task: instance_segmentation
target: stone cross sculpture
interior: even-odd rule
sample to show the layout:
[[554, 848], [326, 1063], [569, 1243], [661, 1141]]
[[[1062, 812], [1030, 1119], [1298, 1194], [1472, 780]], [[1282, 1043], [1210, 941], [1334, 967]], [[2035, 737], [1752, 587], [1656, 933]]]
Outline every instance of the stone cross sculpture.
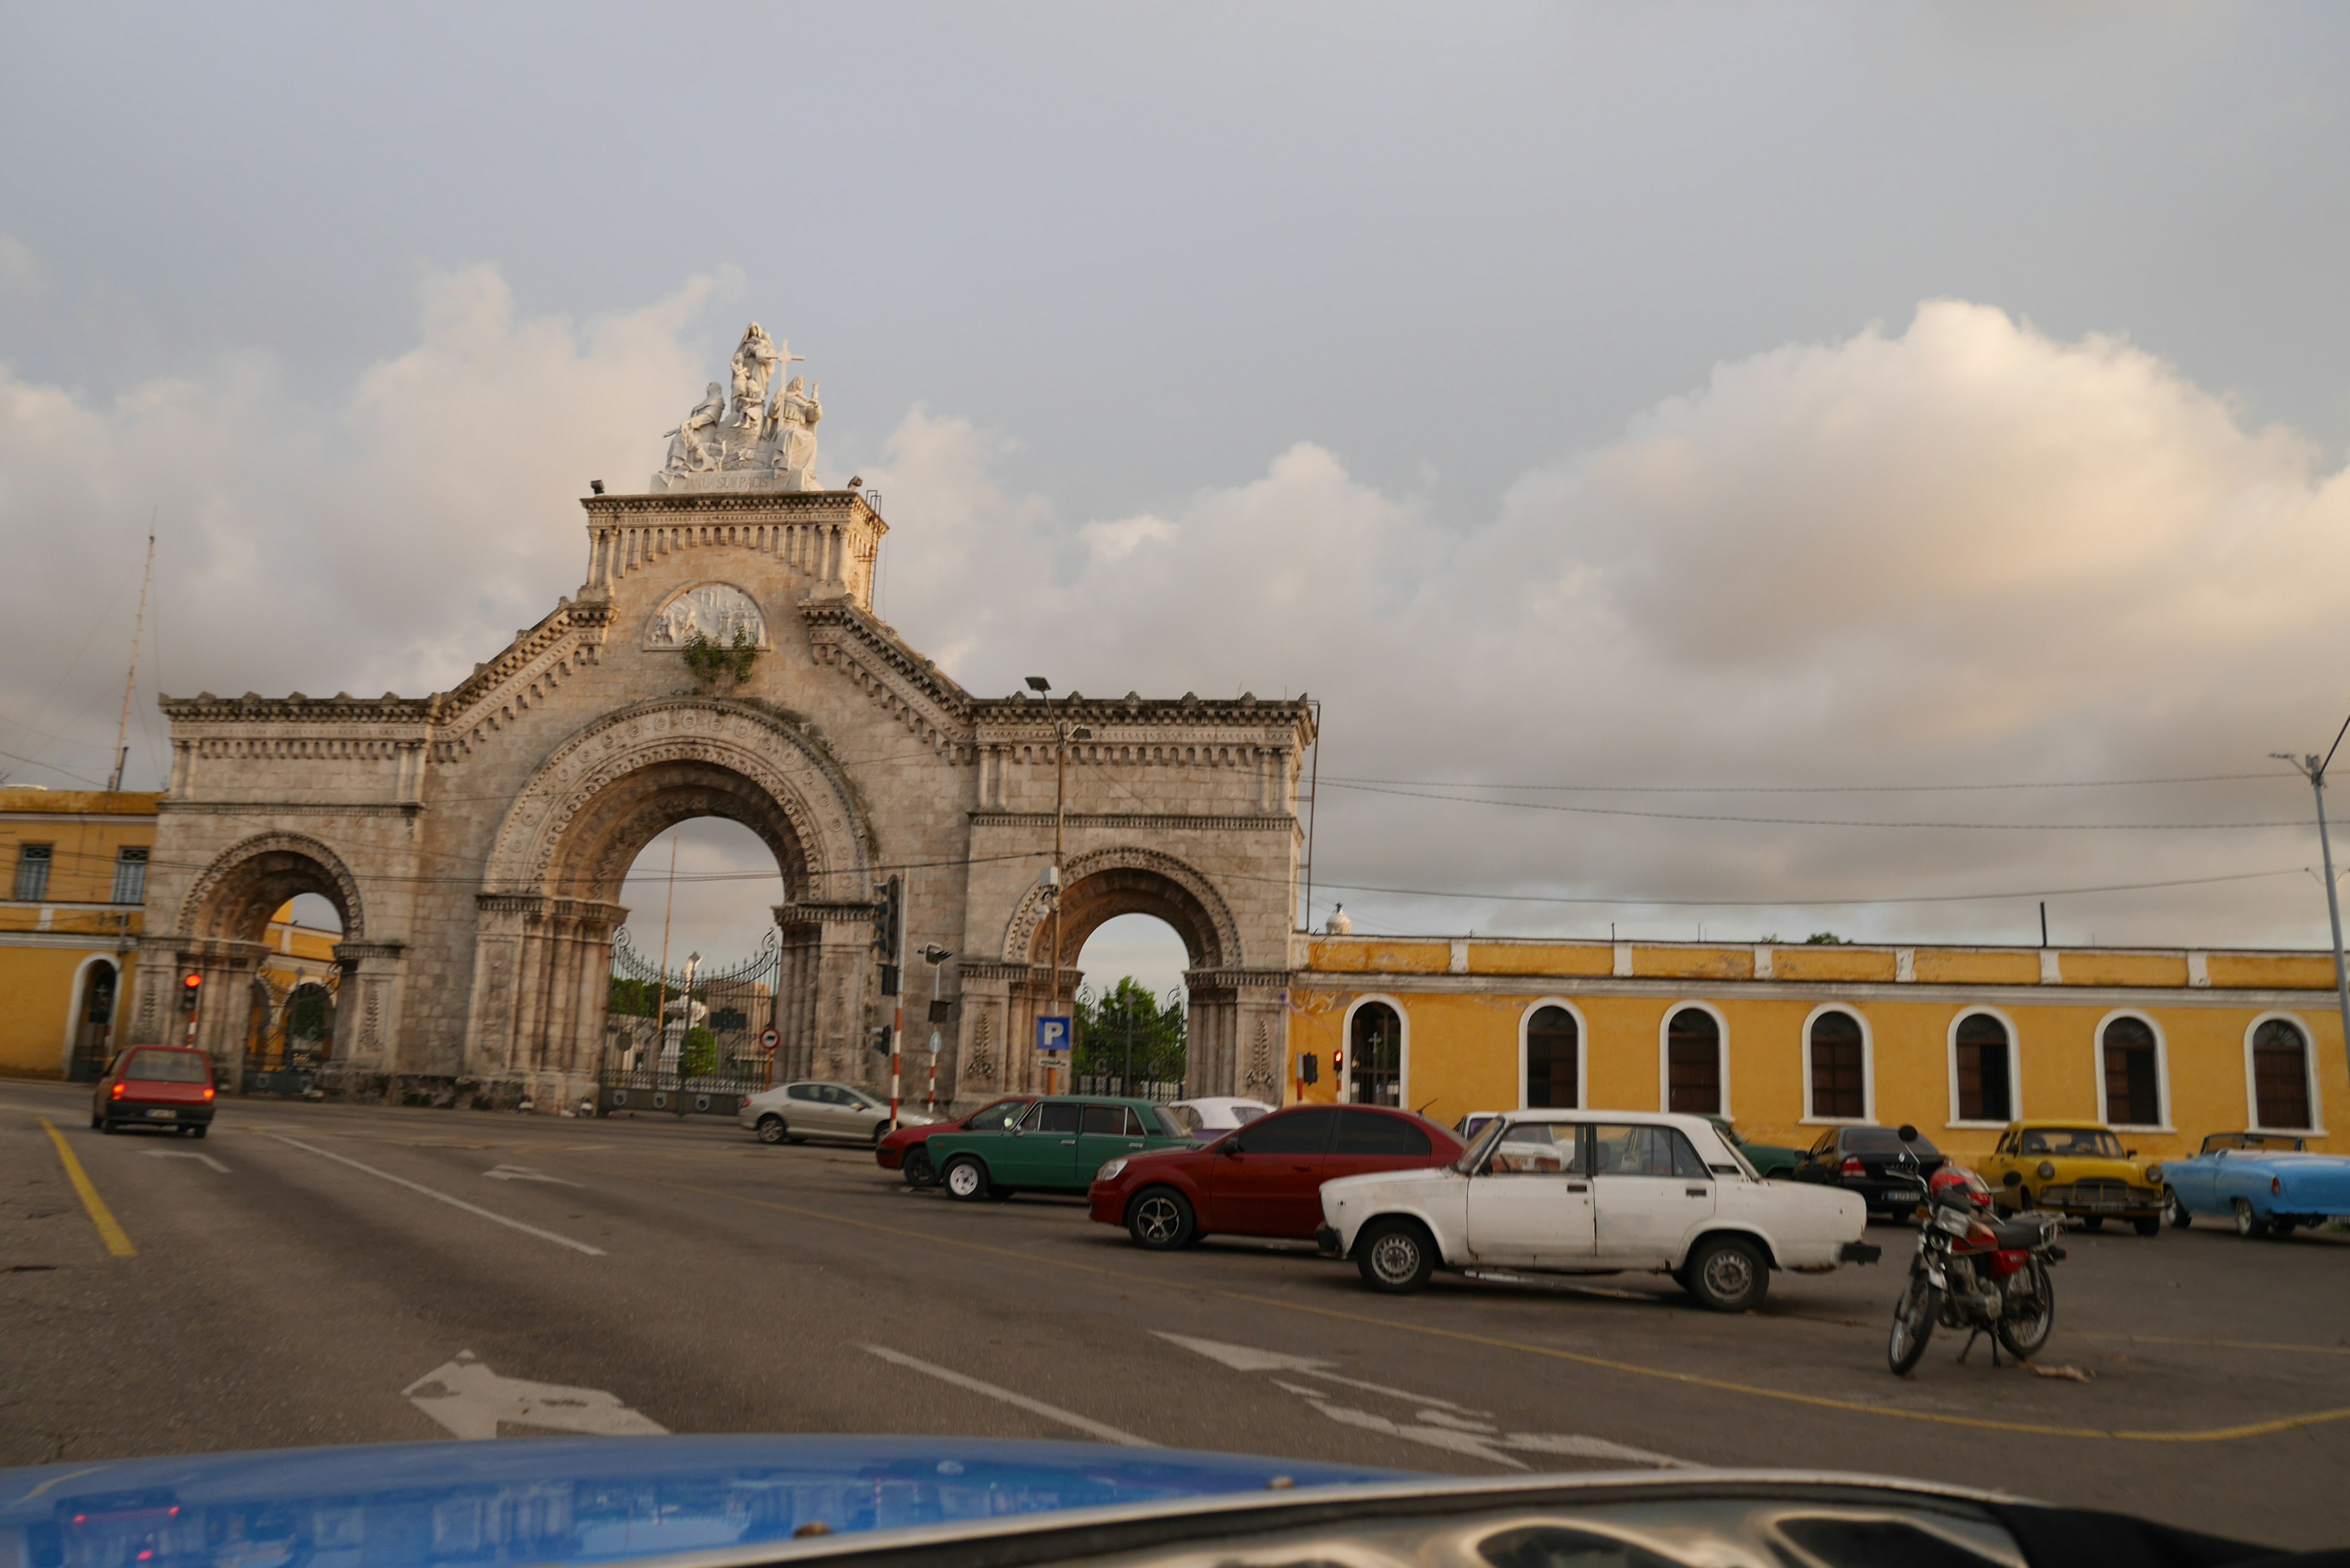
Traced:
[[731, 412], [727, 389], [712, 381], [701, 402], [672, 431], [661, 471], [652, 477], [652, 491], [805, 491], [823, 488], [813, 469], [817, 450], [814, 428], [823, 416], [817, 388], [796, 375], [768, 401], [769, 390], [779, 369], [804, 358], [789, 352], [789, 342], [771, 339], [758, 322], [752, 322], [731, 358]]

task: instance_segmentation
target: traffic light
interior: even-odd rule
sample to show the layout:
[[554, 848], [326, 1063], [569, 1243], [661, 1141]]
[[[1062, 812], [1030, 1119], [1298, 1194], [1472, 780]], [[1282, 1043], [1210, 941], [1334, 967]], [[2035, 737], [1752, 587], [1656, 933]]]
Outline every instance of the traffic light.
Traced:
[[203, 976], [197, 972], [191, 971], [182, 976], [180, 1004], [182, 1012], [192, 1013], [197, 1011], [201, 990], [203, 983]]
[[1299, 1059], [1299, 1077], [1304, 1084], [1311, 1085], [1318, 1082], [1318, 1058], [1314, 1053], [1302, 1054]]
[[900, 877], [893, 875], [886, 882], [876, 885], [872, 917], [874, 947], [887, 963], [895, 964], [899, 949], [899, 939], [902, 918]]
[[1343, 1073], [1345, 1055], [1343, 1050], [1334, 1050], [1332, 1054], [1332, 1068], [1334, 1076], [1340, 1076]]
[[885, 1024], [878, 1027], [873, 1031], [872, 1048], [879, 1054], [885, 1057], [890, 1054], [893, 1031], [889, 1025]]

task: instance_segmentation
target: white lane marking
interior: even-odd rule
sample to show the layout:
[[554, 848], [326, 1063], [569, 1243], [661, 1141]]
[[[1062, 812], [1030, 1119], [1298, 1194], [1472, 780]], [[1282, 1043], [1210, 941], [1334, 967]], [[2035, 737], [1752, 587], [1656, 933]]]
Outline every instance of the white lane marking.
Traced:
[[1045, 1403], [1019, 1393], [917, 1358], [888, 1347], [868, 1344], [859, 1347], [887, 1361], [993, 1398], [1110, 1442], [1137, 1447], [1156, 1447], [1151, 1440]]
[[413, 1406], [461, 1439], [496, 1438], [501, 1422], [593, 1436], [667, 1436], [667, 1428], [629, 1407], [609, 1392], [501, 1376], [466, 1351], [402, 1390]]
[[100, 1472], [111, 1468], [111, 1462], [80, 1468], [48, 1479], [16, 1499], [10, 1501], [7, 1506], [16, 1506], [36, 1499], [52, 1489], [68, 1481]]
[[458, 1209], [520, 1231], [574, 1250], [588, 1256], [606, 1256], [604, 1250], [557, 1233], [537, 1228], [355, 1160], [282, 1135], [268, 1134], [276, 1140], [333, 1160]]
[[149, 1149], [140, 1152], [151, 1158], [183, 1158], [201, 1161], [217, 1172], [224, 1174], [229, 1173], [229, 1168], [209, 1155], [187, 1150]]
[[1334, 1403], [1331, 1391], [1274, 1377], [1275, 1385], [1307, 1400], [1321, 1414], [1337, 1423], [1476, 1457], [1510, 1469], [1528, 1467], [1507, 1450], [1674, 1468], [1685, 1462], [1665, 1454], [1586, 1435], [1503, 1431], [1482, 1413], [1451, 1402], [1331, 1372], [1329, 1361], [1156, 1331], [1159, 1336], [1239, 1371], [1288, 1373], [1394, 1398], [1417, 1407], [1410, 1421], [1399, 1421]]
[[581, 1188], [583, 1184], [543, 1173], [528, 1168], [508, 1164], [503, 1164], [483, 1174], [490, 1179], [506, 1181], [532, 1181]]

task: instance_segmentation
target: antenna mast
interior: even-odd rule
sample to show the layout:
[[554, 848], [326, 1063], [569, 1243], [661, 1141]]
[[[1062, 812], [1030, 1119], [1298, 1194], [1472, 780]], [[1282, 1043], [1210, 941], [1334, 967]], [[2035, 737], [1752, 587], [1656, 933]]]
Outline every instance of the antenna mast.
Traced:
[[108, 788], [109, 794], [120, 792], [127, 762], [127, 723], [132, 700], [138, 654], [143, 632], [144, 612], [148, 600], [155, 544], [156, 512], [151, 512], [151, 524], [132, 647], [118, 732], [117, 759]]

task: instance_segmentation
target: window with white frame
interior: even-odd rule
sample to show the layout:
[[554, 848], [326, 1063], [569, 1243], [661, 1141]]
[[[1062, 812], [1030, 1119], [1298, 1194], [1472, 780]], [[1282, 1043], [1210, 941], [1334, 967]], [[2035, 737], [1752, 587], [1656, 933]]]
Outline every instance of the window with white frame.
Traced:
[[2126, 1015], [2109, 1020], [2101, 1034], [2101, 1046], [2106, 1121], [2112, 1126], [2158, 1127], [2162, 1121], [2159, 1052], [2154, 1030], [2144, 1019]]
[[1975, 1012], [1959, 1021], [1953, 1044], [1957, 1099], [1957, 1121], [2003, 1124], [2015, 1118], [2015, 1099], [2012, 1079], [2011, 1039], [2006, 1024], [1994, 1015]]
[[142, 904], [149, 861], [149, 849], [143, 846], [125, 846], [118, 851], [111, 901], [116, 904]]
[[1721, 1033], [1719, 1022], [1706, 1008], [1684, 1007], [1673, 1013], [1667, 1027], [1667, 1059], [1668, 1110], [1676, 1114], [1722, 1115]]
[[2290, 1021], [2272, 1017], [2256, 1026], [2250, 1044], [2255, 1124], [2263, 1128], [2297, 1129], [2314, 1127], [2308, 1081], [2308, 1041], [2300, 1029]]
[[1575, 1015], [1566, 1008], [1553, 1004], [1538, 1008], [1527, 1022], [1525, 1038], [1525, 1105], [1531, 1108], [1578, 1108], [1579, 1032]]
[[20, 901], [40, 901], [47, 898], [53, 855], [53, 845], [30, 843], [19, 845], [14, 884], [14, 898]]
[[1819, 1119], [1860, 1120], [1866, 1116], [1865, 1037], [1859, 1020], [1852, 1014], [1836, 1009], [1821, 1012], [1812, 1023], [1807, 1042], [1811, 1115]]

